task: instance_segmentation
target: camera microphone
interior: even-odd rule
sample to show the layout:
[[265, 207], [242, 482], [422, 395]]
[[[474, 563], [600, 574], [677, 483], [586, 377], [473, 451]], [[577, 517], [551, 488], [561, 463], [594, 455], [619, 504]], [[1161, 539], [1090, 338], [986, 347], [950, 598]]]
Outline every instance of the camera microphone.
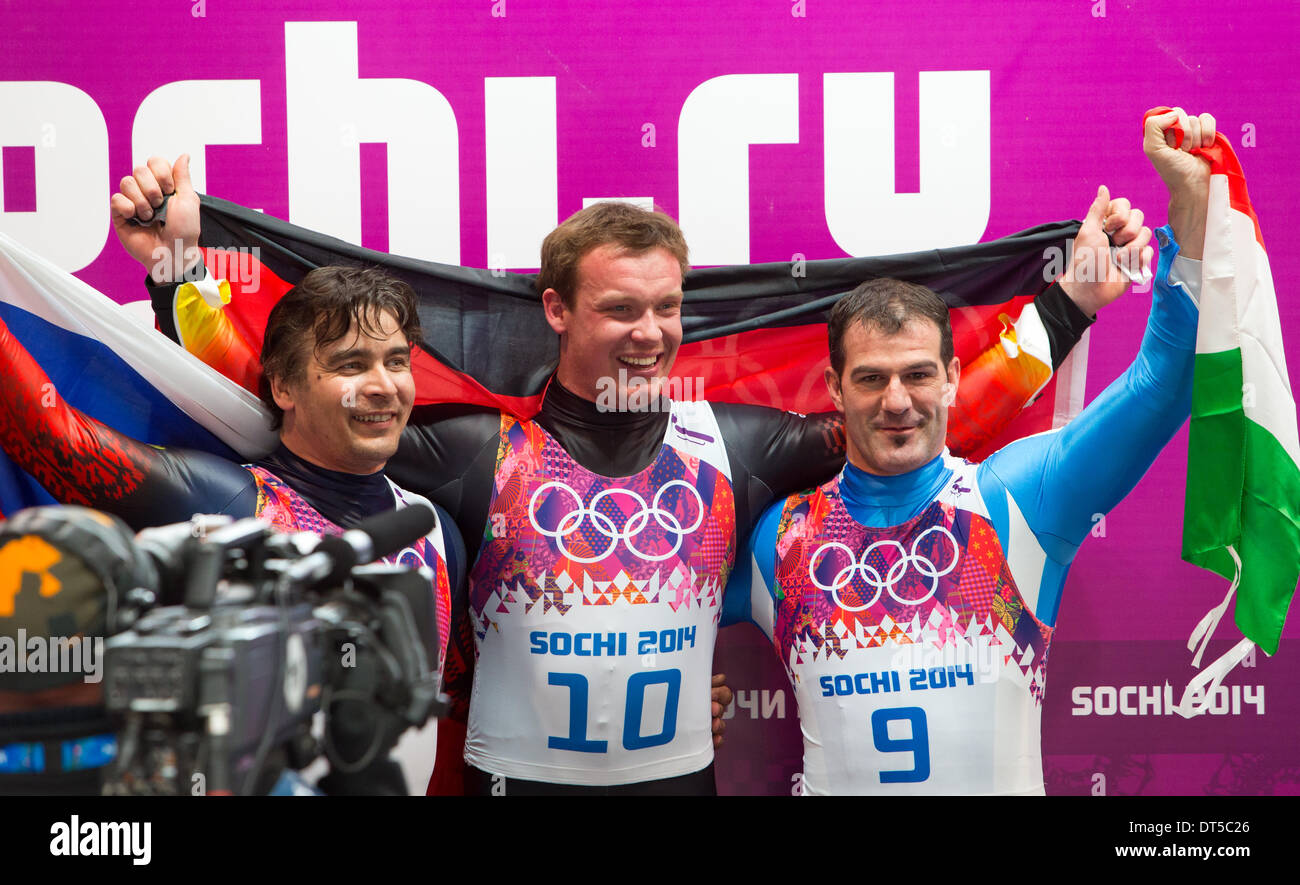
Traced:
[[340, 583], [354, 566], [374, 561], [394, 554], [428, 534], [436, 526], [436, 516], [433, 509], [422, 503], [416, 503], [369, 517], [341, 535], [324, 537], [312, 553], [296, 563], [286, 574], [291, 581], [313, 583]]

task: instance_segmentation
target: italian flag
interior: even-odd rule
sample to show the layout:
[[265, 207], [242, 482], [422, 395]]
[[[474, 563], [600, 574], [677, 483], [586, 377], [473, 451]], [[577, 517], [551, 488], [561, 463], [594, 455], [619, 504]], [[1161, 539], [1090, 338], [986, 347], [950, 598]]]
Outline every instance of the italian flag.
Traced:
[[1192, 398], [1182, 557], [1233, 582], [1223, 603], [1206, 615], [1190, 638], [1189, 651], [1200, 645], [1193, 663], [1196, 667], [1215, 626], [1236, 592], [1235, 623], [1247, 638], [1196, 676], [1184, 697], [1185, 716], [1200, 712], [1190, 700], [1198, 687], [1206, 701], [1224, 675], [1250, 651], [1253, 642], [1270, 655], [1276, 652], [1287, 610], [1300, 576], [1300, 454], [1295, 403], [1286, 368], [1276, 296], [1259, 224], [1249, 198], [1240, 163], [1225, 138], [1220, 134], [1212, 147], [1199, 152], [1212, 166]]

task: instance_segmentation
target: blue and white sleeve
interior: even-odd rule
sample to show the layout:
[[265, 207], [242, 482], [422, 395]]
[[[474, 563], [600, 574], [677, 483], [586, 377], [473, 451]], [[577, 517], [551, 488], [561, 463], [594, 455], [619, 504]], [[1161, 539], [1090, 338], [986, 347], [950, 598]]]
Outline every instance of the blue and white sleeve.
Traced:
[[784, 501], [779, 501], [769, 506], [759, 519], [731, 575], [725, 591], [721, 626], [748, 621], [754, 623], [771, 640], [774, 632], [775, 614], [775, 568], [777, 531]]

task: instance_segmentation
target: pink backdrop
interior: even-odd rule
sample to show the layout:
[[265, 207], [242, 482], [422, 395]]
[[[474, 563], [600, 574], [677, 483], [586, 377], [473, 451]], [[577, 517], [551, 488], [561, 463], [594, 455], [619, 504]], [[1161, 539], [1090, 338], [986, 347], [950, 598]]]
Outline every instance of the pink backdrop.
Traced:
[[[81, 4], [49, 3], [0, 11], [7, 49], [0, 57], [0, 146], [4, 146], [1, 230], [41, 250], [121, 302], [143, 298], [140, 270], [120, 251], [107, 223], [107, 198], [131, 167], [133, 126], [147, 152], [189, 150], [204, 161], [207, 192], [314, 227], [465, 264], [525, 268], [542, 230], [595, 196], [649, 197], [682, 219], [700, 264], [838, 257], [997, 237], [1047, 220], [1081, 216], [1101, 182], [1164, 222], [1162, 187], [1140, 153], [1141, 114], [1158, 103], [1211, 111], [1243, 160], [1270, 254], [1292, 366], [1300, 364], [1300, 311], [1288, 290], [1300, 258], [1286, 234], [1300, 210], [1293, 114], [1300, 94], [1293, 77], [1300, 8], [1286, 3], [1019, 2], [987, 5], [921, 0], [906, 3], [788, 0], [623, 6], [594, 2], [540, 3], [517, 0], [365, 4], [157, 0], [88, 10]], [[1169, 715], [1127, 715], [1118, 708], [1123, 686], [1182, 686], [1192, 671], [1180, 642], [1225, 590], [1222, 581], [1179, 561], [1186, 439], [1185, 429], [1078, 556], [1061, 605], [1044, 716], [1044, 756], [1051, 793], [1300, 791], [1300, 755], [1291, 739], [1300, 725], [1292, 623], [1277, 656], [1231, 674], [1224, 712], [1189, 723]], [[723, 633], [723, 660], [744, 700], [719, 763], [725, 791], [788, 791], [799, 764], [793, 710], [778, 662], [747, 627]], [[1105, 311], [1090, 334], [1088, 398], [1121, 372], [1137, 349], [1149, 304], [1136, 292]], [[856, 145], [867, 160], [852, 174], [839, 170]], [[896, 148], [892, 173], [879, 144]], [[1081, 716], [1080, 692], [1097, 702]], [[221, 81], [165, 89], [178, 81]]]

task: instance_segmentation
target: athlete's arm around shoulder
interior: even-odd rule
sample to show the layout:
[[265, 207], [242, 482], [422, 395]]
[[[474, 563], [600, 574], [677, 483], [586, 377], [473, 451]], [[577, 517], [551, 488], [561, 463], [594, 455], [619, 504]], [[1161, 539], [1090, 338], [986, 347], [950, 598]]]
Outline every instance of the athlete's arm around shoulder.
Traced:
[[726, 403], [714, 403], [713, 407], [729, 456], [740, 461], [749, 474], [776, 495], [783, 495], [825, 481], [843, 466], [844, 457], [843, 416], [833, 411], [804, 415], [763, 406]]
[[484, 407], [458, 404], [416, 406], [402, 435], [397, 453], [388, 462], [384, 472], [399, 486], [425, 496], [448, 510], [464, 532], [482, 531], [482, 524], [467, 526], [465, 508], [467, 498], [482, 498], [492, 481], [501, 418], [498, 411]]

